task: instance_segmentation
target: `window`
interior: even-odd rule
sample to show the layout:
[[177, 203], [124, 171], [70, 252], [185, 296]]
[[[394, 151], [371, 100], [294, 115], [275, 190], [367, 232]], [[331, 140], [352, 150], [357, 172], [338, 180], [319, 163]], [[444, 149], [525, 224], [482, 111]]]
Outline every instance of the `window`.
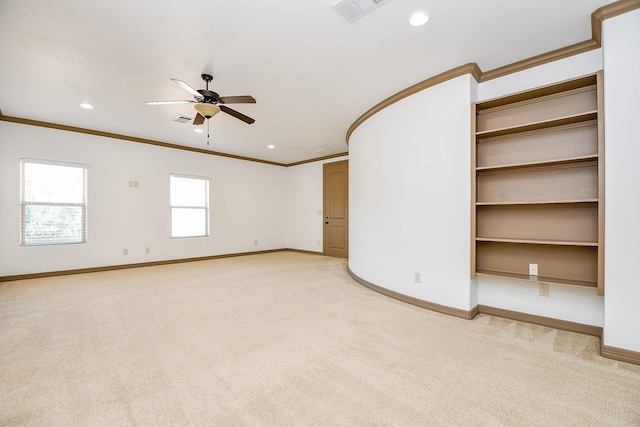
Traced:
[[38, 160], [29, 160], [21, 159], [21, 245], [25, 246], [82, 243], [86, 243], [86, 225], [87, 203], [86, 195], [88, 166], [75, 164]]
[[200, 237], [209, 236], [209, 179], [205, 178], [171, 174], [170, 179], [171, 230], [171, 237]]

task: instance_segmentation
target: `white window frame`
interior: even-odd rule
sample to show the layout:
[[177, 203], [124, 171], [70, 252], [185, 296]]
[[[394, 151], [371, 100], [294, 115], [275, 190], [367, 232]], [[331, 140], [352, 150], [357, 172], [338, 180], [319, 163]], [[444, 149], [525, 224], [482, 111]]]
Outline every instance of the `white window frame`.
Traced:
[[[20, 216], [20, 245], [26, 247], [37, 246], [64, 245], [83, 244], [87, 243], [87, 213], [88, 209], [87, 198], [87, 186], [89, 165], [49, 160], [21, 158], [20, 161], [20, 206], [21, 211]], [[54, 201], [25, 200], [26, 194], [25, 164], [38, 164], [62, 167], [82, 169], [82, 201], [78, 203]], [[76, 241], [71, 241], [64, 239], [58, 241], [56, 234], [48, 239], [39, 240], [32, 238], [28, 240], [27, 235], [26, 212], [29, 206], [54, 207], [79, 207], [81, 210], [81, 222], [80, 239]]]
[[[175, 173], [171, 173], [169, 182], [170, 202], [169, 200], [170, 210], [170, 237], [173, 239], [178, 239], [200, 237], [210, 237], [210, 205], [209, 201], [210, 197], [210, 178], [201, 176], [188, 175]], [[172, 186], [172, 178], [177, 178], [199, 180], [205, 183], [204, 206], [194, 206], [188, 205], [172, 204], [171, 198]], [[187, 210], [203, 210], [205, 219], [204, 230], [205, 228], [204, 234], [182, 235], [174, 235], [174, 212], [176, 209]]]

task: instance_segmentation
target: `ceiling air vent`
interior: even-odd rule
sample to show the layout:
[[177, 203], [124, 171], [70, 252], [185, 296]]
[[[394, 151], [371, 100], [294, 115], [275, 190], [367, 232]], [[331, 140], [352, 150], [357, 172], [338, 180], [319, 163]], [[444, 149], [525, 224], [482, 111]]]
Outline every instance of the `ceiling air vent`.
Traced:
[[332, 5], [332, 7], [350, 22], [354, 22], [355, 21], [388, 0], [342, 0]]
[[183, 115], [176, 115], [178, 116], [174, 117], [173, 121], [181, 123], [185, 123], [189, 122], [194, 118]]

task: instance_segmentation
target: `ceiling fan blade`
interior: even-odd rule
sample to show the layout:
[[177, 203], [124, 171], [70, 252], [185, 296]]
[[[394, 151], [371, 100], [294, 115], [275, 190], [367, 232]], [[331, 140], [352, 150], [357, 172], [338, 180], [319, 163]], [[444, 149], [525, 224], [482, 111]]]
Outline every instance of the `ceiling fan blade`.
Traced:
[[224, 112], [232, 116], [245, 122], [246, 123], [251, 124], [255, 122], [255, 120], [241, 113], [223, 105], [219, 105], [220, 109]]
[[174, 100], [172, 101], [149, 101], [144, 103], [147, 105], [161, 105], [178, 104], [195, 103], [195, 101], [185, 100]]
[[219, 98], [220, 102], [227, 104], [228, 103], [256, 103], [256, 100], [251, 96], [248, 95], [244, 96], [227, 96], [221, 97]]
[[204, 123], [205, 117], [203, 116], [199, 113], [197, 113], [197, 114], [193, 121], [193, 125], [200, 125]]
[[177, 84], [184, 89], [192, 94], [197, 98], [202, 98], [202, 95], [195, 89], [189, 85], [185, 82], [177, 79], [171, 78], [170, 80]]

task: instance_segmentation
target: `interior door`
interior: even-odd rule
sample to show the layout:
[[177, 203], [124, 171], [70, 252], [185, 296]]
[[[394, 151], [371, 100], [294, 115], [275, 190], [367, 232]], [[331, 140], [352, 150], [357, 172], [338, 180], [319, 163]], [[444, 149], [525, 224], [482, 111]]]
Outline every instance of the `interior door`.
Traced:
[[324, 164], [324, 205], [323, 209], [324, 215], [324, 231], [323, 235], [324, 249], [324, 255], [343, 258], [348, 258], [348, 160]]

